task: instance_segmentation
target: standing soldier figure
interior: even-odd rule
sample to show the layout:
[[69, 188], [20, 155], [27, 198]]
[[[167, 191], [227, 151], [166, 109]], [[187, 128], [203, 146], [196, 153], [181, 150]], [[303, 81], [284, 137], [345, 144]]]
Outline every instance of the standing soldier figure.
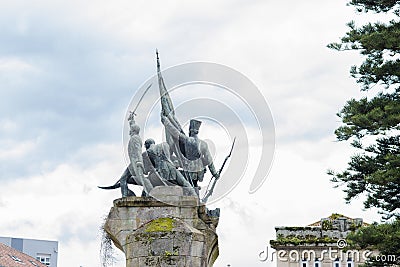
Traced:
[[173, 121], [176, 120], [170, 113], [168, 116], [161, 114], [161, 120], [167, 130], [172, 137], [175, 143], [178, 143], [180, 152], [184, 157], [177, 155], [181, 160], [183, 171], [186, 177], [193, 185], [196, 189], [198, 187], [197, 183], [203, 181], [205, 171], [207, 166], [213, 176], [218, 179], [220, 174], [216, 171], [210, 151], [206, 142], [198, 138], [199, 129], [202, 121], [191, 119], [189, 127], [189, 136], [186, 136], [180, 129], [176, 127]]
[[[142, 154], [142, 141], [139, 135], [140, 127], [136, 123], [134, 119], [134, 113], [131, 113], [128, 119], [130, 127], [130, 133], [129, 131], [130, 138], [128, 144], [128, 153], [130, 161], [128, 168], [130, 173], [133, 177], [137, 184], [142, 185], [145, 193], [148, 196], [149, 192], [153, 187], [148, 179], [144, 177], [144, 170]], [[122, 197], [130, 196], [131, 195], [136, 195], [128, 188], [127, 181], [130, 175], [122, 175], [121, 180], [120, 179]]]

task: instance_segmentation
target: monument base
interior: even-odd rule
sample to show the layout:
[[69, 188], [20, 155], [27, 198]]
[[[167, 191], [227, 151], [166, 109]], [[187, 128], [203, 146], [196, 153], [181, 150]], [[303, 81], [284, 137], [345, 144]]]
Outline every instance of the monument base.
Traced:
[[181, 186], [167, 187], [161, 186], [153, 189], [150, 193], [153, 197], [128, 197], [114, 200], [114, 205], [111, 209], [106, 222], [104, 228], [117, 248], [121, 249], [126, 254], [126, 267], [167, 266], [178, 266], [205, 267], [212, 266], [218, 255], [218, 238], [216, 231], [219, 217], [208, 216], [205, 204], [199, 204], [197, 196], [185, 196]]

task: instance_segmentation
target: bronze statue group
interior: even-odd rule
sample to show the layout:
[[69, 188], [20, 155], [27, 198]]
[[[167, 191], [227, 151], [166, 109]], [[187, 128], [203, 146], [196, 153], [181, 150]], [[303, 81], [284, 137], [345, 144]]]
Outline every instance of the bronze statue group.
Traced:
[[[186, 135], [176, 117], [171, 99], [166, 88], [161, 74], [158, 53], [157, 51], [157, 64], [158, 82], [161, 100], [161, 121], [165, 129], [166, 141], [157, 145], [152, 138], [145, 140], [144, 145], [145, 151], [141, 152], [143, 144], [140, 135], [140, 128], [135, 121], [135, 111], [131, 112], [128, 118], [130, 131], [129, 133], [128, 152], [130, 163], [123, 173], [121, 177], [114, 185], [100, 188], [105, 189], [114, 189], [120, 187], [122, 195], [122, 197], [135, 196], [134, 192], [128, 188], [128, 184], [133, 184], [143, 186], [142, 196], [148, 196], [153, 187], [158, 186], [168, 186], [175, 185], [183, 187], [189, 195], [199, 195], [200, 188], [198, 183], [202, 182], [207, 168], [215, 179], [212, 188], [213, 189], [222, 169], [218, 172], [214, 166], [212, 156], [209, 150], [207, 143], [198, 137], [201, 121], [191, 119], [189, 125], [189, 134]], [[210, 194], [205, 199], [204, 203]], [[225, 165], [226, 158], [223, 165]], [[146, 91], [151, 87], [149, 86]]]

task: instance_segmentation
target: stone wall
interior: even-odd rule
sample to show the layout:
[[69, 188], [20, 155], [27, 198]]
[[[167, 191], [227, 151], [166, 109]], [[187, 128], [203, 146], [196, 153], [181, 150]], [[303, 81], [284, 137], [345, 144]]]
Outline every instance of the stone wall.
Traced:
[[126, 267], [165, 266], [186, 266], [201, 267], [212, 266], [218, 255], [218, 238], [216, 232], [218, 218], [208, 216], [204, 205], [199, 205], [198, 198], [193, 196], [185, 196], [181, 187], [155, 187], [150, 194], [154, 197], [128, 197], [115, 200], [114, 205], [111, 209], [104, 228], [116, 246], [126, 254]]

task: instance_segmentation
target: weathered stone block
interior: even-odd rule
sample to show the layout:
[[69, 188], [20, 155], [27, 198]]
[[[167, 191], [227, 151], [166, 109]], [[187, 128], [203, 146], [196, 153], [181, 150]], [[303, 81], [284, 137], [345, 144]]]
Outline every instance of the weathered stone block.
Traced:
[[199, 257], [187, 257], [186, 261], [186, 265], [184, 266], [199, 266], [204, 267], [202, 266], [207, 266], [205, 260]]
[[201, 267], [212, 266], [218, 255], [218, 238], [215, 231], [219, 218], [212, 218], [208, 216], [204, 205], [199, 205], [198, 197], [185, 195], [185, 191], [180, 187], [155, 187], [150, 194], [164, 200], [147, 197], [128, 197], [115, 200], [105, 225], [105, 229], [117, 247], [126, 254], [126, 267], [165, 266], [182, 266]]
[[183, 188], [179, 186], [159, 186], [152, 189], [150, 195], [157, 199], [158, 197], [173, 196], [183, 196]]
[[203, 254], [204, 240], [203, 242], [197, 241], [193, 241], [192, 244], [191, 248], [191, 252], [190, 255], [196, 257], [201, 257]]

